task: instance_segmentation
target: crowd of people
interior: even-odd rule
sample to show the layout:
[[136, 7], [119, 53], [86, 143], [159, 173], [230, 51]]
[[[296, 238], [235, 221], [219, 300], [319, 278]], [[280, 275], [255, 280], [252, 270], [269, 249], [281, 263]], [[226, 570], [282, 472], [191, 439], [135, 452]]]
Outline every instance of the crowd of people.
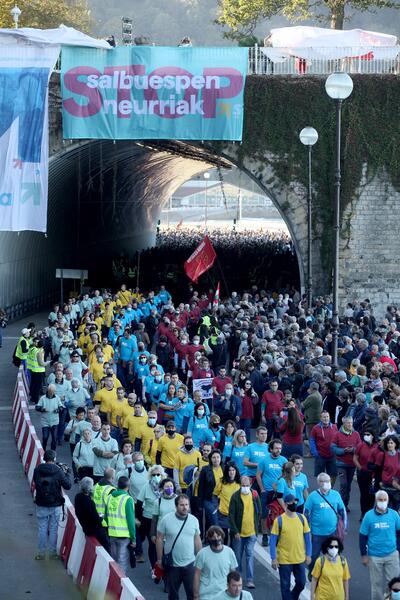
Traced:
[[[298, 285], [298, 267], [296, 255], [290, 236], [283, 231], [243, 230], [223, 229], [210, 229], [208, 234], [217, 254], [219, 262], [223, 267], [223, 275], [228, 289], [243, 288], [251, 282], [262, 288], [274, 286], [278, 289]], [[172, 227], [163, 229], [157, 234], [155, 246], [147, 249], [132, 258], [124, 256], [114, 260], [113, 267], [114, 278], [118, 282], [131, 280], [135, 286], [139, 275], [140, 287], [146, 289], [167, 282], [169, 289], [174, 297], [181, 298], [185, 292], [185, 277], [183, 267], [184, 263], [203, 239], [204, 231], [198, 228]], [[221, 271], [217, 263], [207, 276], [211, 284], [221, 279]]]
[[[190, 286], [182, 303], [175, 302], [164, 285], [145, 294], [122, 285], [116, 293], [96, 290], [54, 308], [48, 316], [48, 326], [38, 331], [33, 323], [22, 330], [13, 358], [15, 364], [25, 364], [30, 382], [30, 398], [41, 418], [45, 464], [40, 466], [35, 480], [38, 489], [55, 472], [59, 487], [79, 483], [80, 491], [76, 497], [76, 513], [86, 534], [95, 536], [124, 569], [148, 559], [154, 581], [164, 581], [171, 600], [177, 600], [182, 583], [188, 599], [248, 597], [241, 587], [255, 588], [254, 551], [258, 533], [263, 546], [269, 547], [273, 569], [279, 569], [282, 600], [298, 599], [309, 577], [311, 600], [348, 600], [351, 564], [345, 556], [346, 533], [350, 514], [349, 502], [355, 478], [360, 491], [359, 542], [362, 563], [368, 567], [372, 600], [400, 598], [400, 571], [397, 538], [400, 527], [399, 409], [400, 405], [400, 309], [390, 305], [382, 322], [377, 324], [369, 301], [348, 304], [340, 321], [338, 365], [332, 365], [332, 299], [319, 297], [311, 308], [298, 293], [268, 293], [257, 288], [216, 301], [211, 293], [202, 295]], [[54, 534], [60, 514], [60, 496], [55, 493], [46, 499], [40, 491], [37, 499], [39, 527], [38, 559], [45, 558], [47, 531], [50, 557], [56, 555]], [[69, 442], [73, 473], [71, 478], [54, 463], [58, 445]], [[317, 489], [312, 489], [302, 467], [306, 457], [313, 461]]]

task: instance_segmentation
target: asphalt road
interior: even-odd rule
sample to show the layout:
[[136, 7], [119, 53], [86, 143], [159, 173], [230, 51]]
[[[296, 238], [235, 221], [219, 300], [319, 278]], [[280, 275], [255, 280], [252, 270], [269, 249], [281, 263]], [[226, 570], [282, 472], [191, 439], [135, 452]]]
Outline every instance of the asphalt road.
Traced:
[[[61, 565], [56, 563], [36, 563], [33, 558], [36, 550], [36, 528], [33, 505], [27, 483], [15, 448], [10, 411], [12, 394], [16, 373], [11, 361], [11, 357], [16, 341], [17, 333], [25, 325], [25, 321], [8, 326], [4, 333], [3, 349], [0, 349], [0, 363], [2, 375], [0, 385], [0, 426], [2, 434], [0, 439], [2, 459], [0, 463], [0, 472], [2, 484], [0, 498], [0, 571], [2, 575], [2, 587], [0, 598], [19, 600], [26, 597], [35, 600], [65, 600], [73, 600], [80, 596]], [[348, 559], [351, 573], [350, 590], [350, 598], [354, 600], [370, 600], [370, 587], [367, 569], [361, 565], [358, 552], [359, 504], [358, 485], [354, 482], [350, 501], [349, 530], [345, 542], [345, 554]], [[254, 600], [280, 600], [280, 595], [278, 577], [256, 560], [255, 571], [256, 588], [252, 593]], [[147, 600], [160, 600], [166, 597], [161, 587], [154, 584], [150, 577], [149, 562], [139, 565], [128, 574]], [[305, 459], [305, 471], [309, 478], [311, 489], [315, 489], [315, 480], [312, 473], [313, 467], [313, 459]], [[69, 447], [65, 444], [57, 450], [59, 460], [71, 464]], [[45, 323], [47, 315], [42, 314], [29, 318], [39, 325]], [[40, 429], [38, 415], [32, 413], [32, 420], [40, 437]], [[78, 487], [74, 485], [69, 495], [73, 499]]]

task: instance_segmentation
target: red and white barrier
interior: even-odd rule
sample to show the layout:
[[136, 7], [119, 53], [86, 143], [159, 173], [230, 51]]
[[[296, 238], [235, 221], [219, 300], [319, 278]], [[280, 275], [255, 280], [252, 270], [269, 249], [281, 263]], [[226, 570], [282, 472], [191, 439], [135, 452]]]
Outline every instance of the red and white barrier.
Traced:
[[[93, 537], [86, 538], [76, 517], [74, 508], [69, 498], [65, 496], [64, 512], [65, 516], [58, 529], [58, 551], [68, 572], [72, 576], [74, 581], [85, 593], [88, 600], [132, 600], [144, 600], [143, 596], [103, 547]], [[42, 446], [30, 419], [29, 408], [29, 389], [23, 368], [19, 368], [12, 406], [12, 412], [16, 443], [23, 467], [33, 494], [34, 490], [33, 477], [35, 468], [42, 462], [44, 452]]]

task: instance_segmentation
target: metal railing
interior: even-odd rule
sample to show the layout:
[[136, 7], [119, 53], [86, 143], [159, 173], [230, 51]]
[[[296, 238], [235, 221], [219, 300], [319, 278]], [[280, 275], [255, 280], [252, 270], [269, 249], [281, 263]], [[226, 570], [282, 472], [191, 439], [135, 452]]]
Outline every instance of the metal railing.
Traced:
[[4, 309], [7, 315], [9, 322], [20, 319], [25, 316], [38, 312], [48, 307], [58, 299], [60, 291], [55, 289], [45, 294], [24, 300], [15, 304], [7, 306]]
[[[271, 75], [292, 75], [296, 76], [315, 75], [325, 75], [335, 72], [341, 72], [365, 74], [400, 74], [400, 46], [393, 47], [359, 48], [300, 48], [296, 49], [261, 47], [256, 45], [249, 48], [248, 74]], [[335, 56], [341, 56], [341, 58], [332, 58]]]

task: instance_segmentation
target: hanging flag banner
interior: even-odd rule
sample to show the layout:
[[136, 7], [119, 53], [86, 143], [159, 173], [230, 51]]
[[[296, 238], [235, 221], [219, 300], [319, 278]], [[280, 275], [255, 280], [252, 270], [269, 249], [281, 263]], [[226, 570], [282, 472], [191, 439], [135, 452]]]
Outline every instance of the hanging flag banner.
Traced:
[[27, 230], [45, 232], [47, 221], [48, 169], [48, 84], [50, 76], [60, 52], [60, 46], [56, 45], [48, 47], [31, 45], [21, 42], [17, 44], [0, 45], [0, 227], [0, 231], [18, 231]]
[[168, 139], [191, 140], [242, 140], [243, 116], [243, 97], [248, 57], [248, 48], [203, 48], [181, 47], [127, 46], [108, 50], [85, 48], [64, 47], [62, 53], [62, 63], [63, 134], [66, 139], [94, 138], [99, 139]]
[[187, 275], [193, 282], [197, 283], [198, 279], [201, 275], [212, 267], [216, 258], [216, 253], [208, 236], [206, 235], [203, 240], [184, 264], [184, 269]]

